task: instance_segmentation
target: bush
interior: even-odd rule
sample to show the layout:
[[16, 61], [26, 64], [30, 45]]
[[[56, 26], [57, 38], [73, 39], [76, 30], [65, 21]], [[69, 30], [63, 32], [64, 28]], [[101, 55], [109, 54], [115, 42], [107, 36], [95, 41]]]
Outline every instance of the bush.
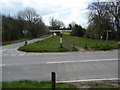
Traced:
[[73, 36], [83, 37], [84, 36], [84, 32], [83, 28], [79, 25], [76, 24], [72, 29], [74, 30], [71, 32], [72, 37]]

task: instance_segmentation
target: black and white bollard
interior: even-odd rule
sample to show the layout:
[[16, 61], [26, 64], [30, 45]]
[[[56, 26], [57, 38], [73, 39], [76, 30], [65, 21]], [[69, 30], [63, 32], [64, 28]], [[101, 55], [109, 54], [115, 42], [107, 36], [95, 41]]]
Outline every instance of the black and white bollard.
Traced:
[[63, 48], [62, 43], [62, 32], [60, 32], [60, 47]]

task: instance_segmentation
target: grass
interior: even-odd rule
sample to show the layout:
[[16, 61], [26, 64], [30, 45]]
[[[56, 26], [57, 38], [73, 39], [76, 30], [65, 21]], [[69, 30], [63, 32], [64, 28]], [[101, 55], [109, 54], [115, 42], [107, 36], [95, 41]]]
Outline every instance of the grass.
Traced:
[[106, 46], [106, 41], [102, 40], [90, 39], [88, 38], [76, 37], [68, 35], [64, 35], [63, 39], [64, 38], [65, 39], [64, 42], [65, 44], [70, 45], [76, 46], [80, 48], [90, 49], [97, 50], [106, 50], [115, 49], [119, 48], [117, 42], [118, 41], [108, 41], [108, 46]]
[[59, 36], [57, 36], [50, 38], [40, 41], [38, 41], [34, 43], [24, 46], [20, 47], [18, 50], [29, 52], [63, 52], [72, 51], [76, 51], [81, 48], [83, 48], [87, 50], [107, 50], [116, 49], [118, 48], [117, 41], [108, 41], [108, 46], [106, 46], [106, 41], [102, 40], [91, 39], [87, 38], [77, 37], [71, 36], [67, 33], [64, 33], [63, 36], [63, 48], [60, 48], [59, 41]]
[[[17, 89], [22, 88], [40, 88], [43, 89], [41, 88], [48, 89], [52, 88], [52, 84], [49, 80], [49, 82], [42, 82], [34, 81], [24, 80], [22, 81], [18, 81], [6, 82], [2, 82], [2, 88], [19, 88]], [[90, 89], [88, 90], [96, 90], [93, 88], [99, 88], [97, 89], [101, 90], [105, 89], [106, 90], [106, 89], [109, 90], [113, 89], [114, 88], [118, 89], [118, 87], [110, 84], [100, 83], [95, 83], [90, 85]], [[77, 90], [77, 86], [72, 84], [62, 83], [56, 83], [56, 88], [58, 89], [62, 89], [67, 90], [65, 89], [73, 90]]]
[[[2, 88], [52, 88], [52, 86], [51, 82], [43, 82], [31, 81], [25, 80], [23, 81], [19, 81], [7, 82], [3, 82], [2, 84]], [[75, 86], [71, 84], [60, 83], [56, 83], [56, 88], [74, 88], [74, 90], [76, 90], [76, 86]]]
[[34, 43], [24, 46], [21, 47], [17, 50], [20, 50], [28, 52], [62, 52], [71, 51], [75, 48], [69, 47], [68, 48], [65, 44], [62, 49], [61, 47], [60, 49], [59, 40], [59, 36], [55, 36], [55, 37], [50, 38], [40, 41], [38, 41]]

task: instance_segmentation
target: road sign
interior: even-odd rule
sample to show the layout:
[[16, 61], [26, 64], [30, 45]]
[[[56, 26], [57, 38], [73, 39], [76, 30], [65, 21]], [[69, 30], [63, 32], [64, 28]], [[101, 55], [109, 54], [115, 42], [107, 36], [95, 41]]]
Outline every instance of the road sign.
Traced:
[[25, 36], [28, 32], [28, 30], [22, 30], [22, 31]]
[[[25, 39], [28, 32], [28, 30], [22, 30], [22, 31], [24, 35], [24, 37]], [[24, 45], [27, 45], [27, 41], [26, 40]]]

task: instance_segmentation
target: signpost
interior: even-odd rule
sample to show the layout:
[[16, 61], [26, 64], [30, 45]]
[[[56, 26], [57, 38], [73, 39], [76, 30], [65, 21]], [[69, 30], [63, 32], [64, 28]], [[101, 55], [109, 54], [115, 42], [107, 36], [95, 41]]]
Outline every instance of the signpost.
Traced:
[[60, 39], [60, 47], [63, 48], [62, 41], [62, 32], [72, 32], [72, 30], [50, 30], [50, 32], [54, 33], [58, 33], [59, 31]]
[[[24, 34], [24, 38], [26, 38], [28, 31], [29, 30], [22, 30], [23, 34]], [[25, 41], [25, 45], [27, 45], [27, 41]]]
[[26, 39], [26, 36], [28, 32], [28, 30], [22, 30], [23, 33]]

